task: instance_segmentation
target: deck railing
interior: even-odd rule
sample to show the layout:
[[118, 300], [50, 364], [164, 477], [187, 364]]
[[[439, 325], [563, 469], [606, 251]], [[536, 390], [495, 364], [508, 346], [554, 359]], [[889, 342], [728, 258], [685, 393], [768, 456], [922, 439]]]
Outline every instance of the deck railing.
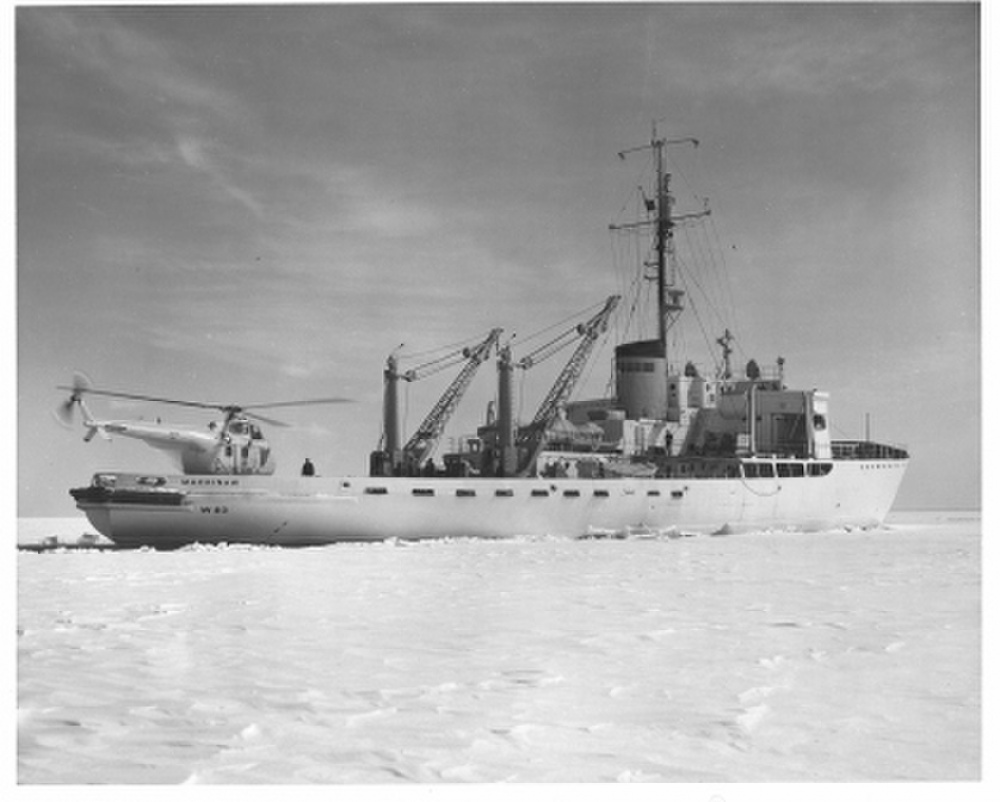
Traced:
[[832, 441], [832, 450], [833, 458], [843, 460], [878, 459], [907, 459], [909, 455], [906, 449], [899, 446], [859, 440]]

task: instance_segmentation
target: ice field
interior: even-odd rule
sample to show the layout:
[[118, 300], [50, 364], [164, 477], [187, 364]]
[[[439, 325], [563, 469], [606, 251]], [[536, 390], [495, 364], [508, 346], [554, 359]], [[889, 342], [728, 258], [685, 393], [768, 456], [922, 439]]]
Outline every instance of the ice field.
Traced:
[[[981, 777], [981, 525], [976, 513], [896, 514], [883, 530], [606, 540], [532, 539], [345, 545], [299, 550], [229, 547], [176, 551], [22, 551], [17, 554], [18, 783], [24, 784], [143, 783], [336, 784], [545, 782], [976, 781]], [[20, 542], [55, 534], [71, 542], [89, 526], [76, 520], [21, 521]]]

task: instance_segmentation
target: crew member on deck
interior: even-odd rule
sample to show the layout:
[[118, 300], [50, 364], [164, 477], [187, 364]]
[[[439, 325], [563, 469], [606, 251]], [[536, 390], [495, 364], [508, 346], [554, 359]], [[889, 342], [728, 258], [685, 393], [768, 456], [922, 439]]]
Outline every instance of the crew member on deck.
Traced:
[[315, 468], [313, 464], [309, 458], [306, 458], [301, 471], [302, 476], [315, 476]]

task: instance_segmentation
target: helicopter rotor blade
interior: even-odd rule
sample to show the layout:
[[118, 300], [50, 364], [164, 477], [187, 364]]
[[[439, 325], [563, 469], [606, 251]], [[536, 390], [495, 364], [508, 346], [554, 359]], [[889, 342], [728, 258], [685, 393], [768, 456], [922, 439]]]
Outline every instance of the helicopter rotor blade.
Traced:
[[326, 398], [308, 399], [304, 400], [261, 403], [242, 405], [236, 408], [240, 413], [270, 425], [286, 428], [291, 427], [288, 423], [262, 415], [251, 410], [295, 407], [326, 404], [354, 403], [354, 399], [339, 397], [330, 397]]
[[54, 417], [59, 424], [68, 429], [73, 427], [74, 414], [74, 410], [76, 406], [76, 399], [71, 397], [61, 403], [52, 411]]
[[86, 374], [81, 371], [75, 371], [73, 375], [72, 387], [75, 393], [80, 393], [89, 391], [93, 387], [93, 383], [87, 374]]
[[103, 390], [90, 387], [81, 387], [59, 386], [58, 389], [70, 390], [77, 394], [87, 393], [95, 395], [141, 401], [164, 403], [206, 409], [213, 409], [225, 411], [229, 409], [228, 405], [213, 403], [181, 400], [137, 394]]
[[241, 413], [248, 417], [262, 422], [272, 426], [284, 428], [289, 428], [290, 424], [284, 422], [273, 418], [268, 417], [252, 412], [245, 411]]
[[265, 403], [257, 403], [240, 406], [240, 410], [263, 409], [285, 407], [314, 405], [327, 404], [354, 403], [354, 399], [342, 397], [330, 397], [328, 398], [322, 398], [294, 401], [289, 401]]
[[85, 374], [75, 372], [72, 385], [59, 385], [58, 389], [70, 391], [71, 395], [55, 412], [57, 420], [64, 425], [68, 426], [72, 425], [73, 407], [80, 405], [82, 396], [87, 393], [94, 395], [138, 401], [170, 404], [194, 408], [216, 410], [225, 414], [225, 419], [220, 431], [220, 437], [227, 431], [229, 423], [238, 415], [249, 416], [273, 426], [288, 427], [287, 423], [261, 415], [250, 410], [325, 404], [352, 403], [354, 399], [339, 397], [332, 397], [290, 401], [248, 404], [229, 404], [213, 402], [194, 401], [115, 391], [96, 388]]

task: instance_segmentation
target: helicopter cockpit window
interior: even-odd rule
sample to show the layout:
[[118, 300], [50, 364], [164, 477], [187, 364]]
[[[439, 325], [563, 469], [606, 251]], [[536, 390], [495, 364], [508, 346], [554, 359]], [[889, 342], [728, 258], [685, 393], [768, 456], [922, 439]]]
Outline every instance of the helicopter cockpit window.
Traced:
[[263, 435], [260, 429], [257, 425], [251, 424], [250, 426], [251, 438], [256, 440], [263, 439]]
[[242, 421], [233, 421], [230, 426], [229, 429], [232, 434], [242, 435], [246, 433], [246, 424]]

